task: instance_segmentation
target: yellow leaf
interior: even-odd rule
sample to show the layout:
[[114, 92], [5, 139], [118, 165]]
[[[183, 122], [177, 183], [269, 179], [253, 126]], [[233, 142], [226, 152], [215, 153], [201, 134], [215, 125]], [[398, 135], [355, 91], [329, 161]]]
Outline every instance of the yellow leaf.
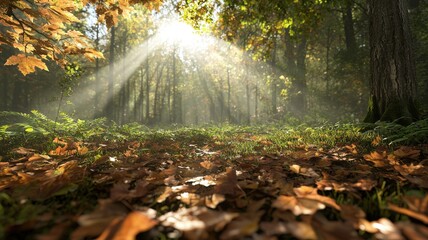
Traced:
[[104, 57], [104, 55], [100, 52], [93, 49], [88, 48], [88, 49], [85, 50], [84, 56], [91, 61], [93, 61], [97, 58], [103, 59]]
[[17, 54], [19, 55], [14, 55], [8, 58], [8, 59], [5, 64], [6, 65], [18, 65], [19, 70], [24, 76], [30, 73], [31, 73], [35, 72], [36, 68], [36, 67], [43, 70], [48, 71], [48, 69], [45, 63], [40, 59], [33, 56], [26, 56], [23, 54]]
[[371, 146], [377, 146], [382, 142], [382, 138], [378, 135], [379, 136], [376, 136], [375, 140], [374, 138], [371, 144], [373, 145]]

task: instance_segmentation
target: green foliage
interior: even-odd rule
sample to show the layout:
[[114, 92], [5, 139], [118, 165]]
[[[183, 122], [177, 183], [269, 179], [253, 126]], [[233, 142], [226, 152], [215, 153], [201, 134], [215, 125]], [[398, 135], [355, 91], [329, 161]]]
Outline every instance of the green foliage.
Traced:
[[378, 122], [367, 126], [373, 130], [367, 132], [372, 133], [382, 136], [384, 142], [390, 145], [408, 145], [426, 143], [428, 138], [428, 118], [419, 121], [414, 122], [407, 126], [404, 126], [397, 123], [397, 121], [393, 122]]
[[48, 118], [43, 114], [34, 110], [31, 114], [12, 112], [0, 112], [0, 154], [4, 154], [9, 150], [15, 147], [24, 146], [36, 148], [42, 150], [49, 146], [54, 138], [59, 136], [64, 137], [72, 137], [78, 140], [85, 140], [99, 136], [104, 133], [106, 128], [104, 118], [89, 121], [81, 120], [75, 120], [62, 112], [57, 122], [54, 121]]

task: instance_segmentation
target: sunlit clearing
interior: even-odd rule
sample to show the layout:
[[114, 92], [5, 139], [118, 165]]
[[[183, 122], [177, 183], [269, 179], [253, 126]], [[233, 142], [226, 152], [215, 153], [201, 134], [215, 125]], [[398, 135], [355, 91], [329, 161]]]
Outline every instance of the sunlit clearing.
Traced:
[[187, 48], [194, 48], [200, 47], [204, 45], [203, 37], [197, 34], [196, 30], [191, 26], [179, 20], [171, 19], [165, 19], [160, 25], [157, 34], [163, 43], [167, 45], [171, 45], [175, 47]]

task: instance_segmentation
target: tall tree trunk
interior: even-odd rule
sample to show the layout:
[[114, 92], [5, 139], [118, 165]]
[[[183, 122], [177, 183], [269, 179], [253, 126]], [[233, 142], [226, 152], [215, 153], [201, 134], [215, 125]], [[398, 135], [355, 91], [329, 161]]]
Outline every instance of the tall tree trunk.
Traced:
[[365, 122], [388, 121], [398, 120], [401, 124], [407, 124], [419, 117], [415, 102], [416, 91], [415, 68], [411, 46], [411, 38], [408, 19], [406, 0], [368, 0], [369, 10], [369, 18], [370, 24], [369, 28], [370, 38], [370, 57], [371, 75], [370, 79], [371, 87], [371, 97], [369, 103], [369, 110]]
[[257, 121], [259, 117], [259, 101], [258, 103], [259, 99], [259, 86], [256, 82], [255, 91], [255, 104], [254, 102], [255, 106], [254, 108], [255, 110], [255, 120]]
[[216, 122], [215, 101], [210, 92], [210, 88], [211, 89], [208, 85], [206, 78], [207, 78], [206, 74], [205, 74], [198, 68], [197, 70], [199, 79], [201, 86], [204, 91], [205, 94], [208, 99], [209, 104], [210, 120], [210, 121], [215, 122]]
[[177, 68], [177, 63], [176, 48], [174, 48], [172, 59], [173, 61], [172, 65], [173, 83], [173, 88], [172, 86], [173, 94], [173, 99], [172, 97], [173, 105], [172, 111], [173, 119], [173, 123], [182, 123], [182, 104], [181, 100], [182, 98], [181, 93], [179, 87], [179, 78]]
[[273, 76], [271, 84], [271, 107], [272, 115], [275, 117], [273, 118], [277, 117], [278, 110], [277, 101], [278, 94], [277, 87], [278, 87], [277, 84], [278, 84], [276, 71], [277, 65], [276, 67], [277, 49], [277, 45], [276, 40], [275, 38], [272, 53], [272, 57], [271, 62], [273, 70]]
[[138, 100], [136, 105], [138, 105], [138, 120], [141, 122], [145, 121], [144, 120], [144, 102], [143, 104], [144, 98], [144, 89], [145, 91], [144, 84], [144, 75], [143, 66], [141, 66], [140, 69], [140, 90], [138, 96]]
[[290, 109], [296, 116], [301, 117], [306, 113], [307, 103], [306, 94], [307, 94], [306, 71], [306, 59], [307, 41], [306, 36], [300, 34], [298, 39], [299, 41], [297, 45], [291, 37], [288, 31], [286, 31], [285, 39], [286, 47], [285, 55], [286, 59], [287, 73], [291, 77], [292, 81], [291, 92], [289, 101], [290, 103]]
[[127, 51], [126, 46], [127, 48], [127, 30], [125, 25], [125, 30], [123, 34], [122, 47], [122, 51], [121, 49], [122, 54], [121, 69], [122, 74], [121, 78], [119, 99], [118, 114], [118, 120], [120, 124], [124, 124], [127, 120], [128, 116], [127, 106], [129, 101], [128, 96], [129, 96], [128, 91], [129, 84], [128, 79], [124, 79], [126, 70], [125, 62]]
[[[101, 89], [100, 84], [101, 86], [100, 71], [100, 63], [99, 58], [95, 58], [95, 83], [94, 92], [95, 92], [94, 99], [94, 116], [96, 117], [100, 117], [100, 111], [101, 107], [100, 103], [101, 99]], [[98, 23], [96, 26], [96, 35], [95, 44], [96, 50], [99, 50], [100, 32], [100, 26]]]
[[107, 99], [108, 97], [108, 102], [107, 106], [105, 106], [106, 111], [106, 115], [109, 120], [115, 120], [114, 115], [115, 111], [114, 90], [115, 71], [114, 67], [115, 55], [115, 29], [114, 25], [111, 29], [110, 49], [109, 64], [109, 73], [108, 90]]
[[163, 73], [164, 66], [162, 63], [162, 65], [158, 71], [155, 73], [157, 74], [156, 79], [155, 90], [154, 95], [154, 99], [153, 110], [154, 114], [153, 119], [155, 123], [159, 123], [161, 119], [161, 111], [162, 109], [158, 106], [162, 106], [160, 102], [162, 100], [159, 92], [160, 90], [160, 85]]
[[172, 96], [171, 91], [171, 76], [170, 72], [171, 68], [168, 66], [167, 71], [167, 107], [168, 119], [168, 123], [172, 123], [172, 117], [171, 102], [171, 98]]
[[329, 25], [327, 29], [326, 44], [326, 55], [325, 62], [326, 60], [325, 72], [326, 92], [326, 96], [330, 96], [330, 63], [331, 41], [332, 35], [331, 33], [332, 31], [330, 26]]
[[228, 89], [227, 96], [228, 94], [227, 107], [227, 112], [228, 122], [231, 123], [231, 88], [230, 73], [230, 69], [228, 66], [227, 71], [227, 81]]
[[343, 7], [342, 12], [342, 17], [344, 26], [345, 38], [346, 47], [348, 54], [349, 52], [349, 57], [355, 56], [355, 55], [357, 48], [354, 27], [354, 23], [352, 9], [354, 4], [353, 0], [346, 0], [345, 6]]
[[149, 123], [150, 117], [150, 74], [149, 55], [149, 42], [147, 39], [146, 44], [146, 52], [147, 54], [145, 66], [146, 76], [146, 86], [145, 91], [146, 89], [145, 98], [146, 96], [145, 114], [145, 122], [148, 123]]
[[1, 110], [5, 111], [8, 110], [9, 96], [8, 98], [9, 88], [9, 82], [7, 77], [5, 77], [5, 75], [4, 71], [1, 71], [0, 74], [0, 81], [2, 84], [1, 104]]
[[305, 35], [301, 35], [300, 42], [297, 47], [296, 60], [296, 65], [297, 69], [295, 81], [294, 85], [296, 86], [297, 93], [295, 101], [294, 106], [296, 106], [298, 111], [296, 112], [301, 116], [305, 114], [307, 109], [307, 97], [306, 66], [306, 60], [307, 44], [307, 40]]
[[248, 67], [249, 66], [245, 65], [245, 79], [246, 87], [245, 85], [246, 93], [246, 123], [249, 125], [251, 122], [251, 114], [250, 101], [251, 97], [250, 90], [250, 85], [248, 77]]

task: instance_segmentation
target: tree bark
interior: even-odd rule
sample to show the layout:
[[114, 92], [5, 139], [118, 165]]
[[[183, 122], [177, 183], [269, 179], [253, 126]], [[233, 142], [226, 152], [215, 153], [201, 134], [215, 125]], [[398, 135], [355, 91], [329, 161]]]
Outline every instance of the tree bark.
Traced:
[[411, 45], [411, 38], [408, 19], [406, 0], [368, 0], [370, 27], [369, 25], [370, 41], [370, 59], [371, 75], [370, 79], [371, 87], [371, 94], [368, 113], [364, 121], [366, 122], [387, 121], [395, 121], [403, 124], [407, 124], [419, 118], [415, 102], [416, 91], [415, 68]]
[[346, 49], [349, 54], [350, 57], [355, 56], [356, 51], [357, 47], [354, 28], [354, 23], [352, 9], [354, 3], [350, 0], [347, 0], [343, 9], [342, 10], [342, 16], [344, 27], [345, 37]]
[[274, 118], [275, 118], [278, 116], [277, 97], [277, 83], [278, 85], [276, 70], [277, 66], [276, 65], [277, 45], [277, 42], [275, 38], [274, 42], [272, 52], [271, 62], [273, 70], [273, 76], [271, 84], [271, 111]]
[[[101, 97], [101, 88], [100, 67], [100, 63], [99, 58], [95, 58], [95, 85], [94, 89], [95, 93], [94, 98], [94, 116], [96, 117], [100, 117], [100, 109], [102, 109], [100, 105]], [[100, 24], [96, 24], [96, 31], [95, 47], [99, 52], [100, 32]]]
[[291, 77], [292, 81], [291, 91], [290, 96], [290, 109], [296, 116], [301, 117], [306, 113], [307, 103], [306, 94], [307, 94], [306, 71], [306, 61], [307, 41], [306, 37], [302, 34], [298, 36], [299, 42], [296, 44], [291, 37], [288, 31], [286, 31], [285, 39], [286, 47], [285, 55], [286, 59], [287, 73]]
[[108, 102], [107, 106], [105, 106], [106, 110], [106, 115], [109, 120], [114, 120], [115, 107], [113, 106], [115, 105], [114, 98], [114, 82], [115, 72], [114, 68], [115, 54], [115, 29], [114, 25], [111, 29], [110, 51], [109, 62], [109, 72], [108, 91], [108, 95], [107, 93], [108, 99], [107, 103]]
[[146, 44], [146, 50], [147, 55], [145, 64], [146, 78], [146, 86], [145, 90], [146, 90], [145, 96], [146, 100], [145, 111], [145, 122], [148, 123], [149, 123], [150, 119], [150, 73], [149, 54], [149, 42], [147, 39]]

